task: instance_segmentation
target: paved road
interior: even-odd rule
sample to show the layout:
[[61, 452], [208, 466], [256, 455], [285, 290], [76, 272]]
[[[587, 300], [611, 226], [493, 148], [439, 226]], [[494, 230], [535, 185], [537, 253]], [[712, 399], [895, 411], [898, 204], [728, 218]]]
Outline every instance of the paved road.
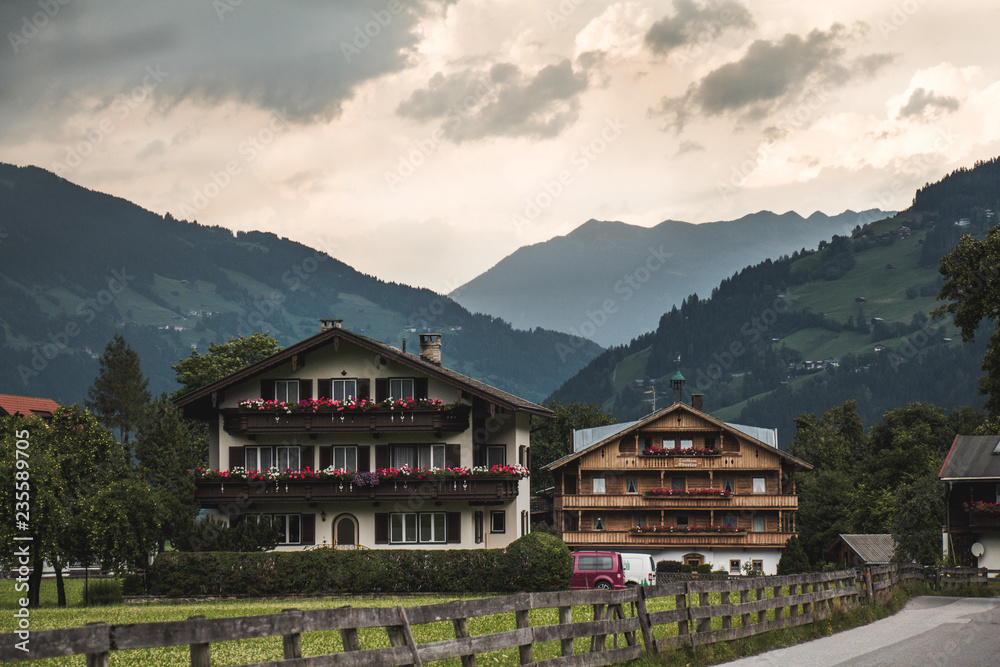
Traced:
[[841, 665], [862, 666], [929, 665], [953, 667], [975, 667], [1000, 665], [1000, 598], [966, 598], [923, 596], [912, 599], [898, 614], [871, 624], [806, 643], [725, 664], [735, 667], [790, 666], [826, 666]]

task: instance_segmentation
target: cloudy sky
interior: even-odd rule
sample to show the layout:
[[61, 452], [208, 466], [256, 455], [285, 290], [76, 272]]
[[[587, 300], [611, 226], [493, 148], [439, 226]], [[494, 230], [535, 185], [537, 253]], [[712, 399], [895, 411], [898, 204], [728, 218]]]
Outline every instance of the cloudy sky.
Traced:
[[591, 0], [175, 0], [4, 0], [0, 6], [0, 161], [44, 167], [86, 187], [121, 196], [159, 213], [239, 230], [262, 229], [321, 248], [367, 274], [447, 292], [481, 273], [518, 247], [567, 233], [592, 217], [650, 226], [667, 219], [701, 222], [731, 219], [763, 209], [800, 212], [906, 208], [915, 188], [955, 168], [1000, 154], [1000, 58], [996, 56], [1000, 5], [982, 0], [841, 0], [826, 3], [785, 0], [651, 0], [608, 3]]

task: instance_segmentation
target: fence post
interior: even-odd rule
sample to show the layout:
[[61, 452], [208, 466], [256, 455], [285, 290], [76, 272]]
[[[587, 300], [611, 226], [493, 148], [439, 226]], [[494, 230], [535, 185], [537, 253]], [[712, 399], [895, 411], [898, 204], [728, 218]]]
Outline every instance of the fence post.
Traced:
[[658, 650], [649, 622], [647, 609], [645, 601], [646, 593], [645, 594], [646, 587], [641, 586], [637, 588], [636, 615], [638, 618], [641, 631], [646, 652], [652, 655], [658, 655]]
[[[732, 615], [724, 615], [722, 618], [722, 628], [727, 629], [732, 627]], [[730, 591], [726, 590], [721, 593], [720, 600], [722, 605], [730, 605]]]
[[[675, 598], [675, 608], [679, 610], [682, 609], [687, 609], [688, 605], [689, 590], [690, 584], [686, 582], [685, 585], [685, 593], [676, 595]], [[687, 619], [678, 621], [678, 636], [680, 637], [689, 634], [689, 622]], [[690, 612], [688, 612], [688, 618], [690, 618]]]
[[[86, 654], [86, 667], [109, 667], [109, 651], [102, 651], [104, 652], [90, 654]], [[96, 627], [93, 630], [98, 631], [104, 630], [103, 631], [106, 636], [110, 631], [107, 625], [102, 622], [87, 623], [86, 626], [104, 626], [100, 628]]]
[[[757, 582], [760, 587], [755, 589], [755, 597], [756, 601], [761, 601], [765, 599], [765, 589], [764, 585], [765, 579], [762, 577], [757, 579]], [[757, 623], [761, 623], [767, 621], [767, 611], [763, 609], [757, 612]]]
[[[515, 610], [515, 622], [518, 629], [530, 628], [530, 621], [529, 614], [531, 603], [529, 594], [528, 599], [525, 603], [527, 608]], [[520, 665], [526, 665], [533, 662], [532, 651], [532, 644], [529, 640], [529, 643], [518, 646]]]
[[401, 620], [401, 624], [396, 626], [387, 626], [386, 628], [390, 643], [393, 647], [404, 646], [409, 646], [414, 662], [410, 664], [414, 667], [421, 667], [422, 665], [404, 607], [395, 607], [395, 611]]
[[[749, 595], [750, 591], [748, 582], [744, 586], [744, 588], [741, 588], [740, 593], [740, 602], [745, 604], [749, 602]], [[741, 624], [744, 628], [750, 624], [750, 613], [743, 613], [741, 616]]]
[[[697, 632], [699, 633], [711, 631], [711, 616], [699, 619], [697, 623]], [[710, 606], [709, 601], [709, 594], [707, 591], [699, 592], [699, 607], [706, 607]]]
[[[470, 637], [467, 618], [458, 618], [453, 620], [453, 625], [456, 639]], [[476, 667], [476, 658], [475, 654], [469, 654], [460, 656], [462, 667]]]
[[775, 600], [774, 615], [774, 620], [777, 621], [783, 618], [785, 608], [779, 599], [783, 596], [782, 586], [774, 586], [772, 590], [773, 596]]
[[[282, 635], [283, 643], [283, 655], [284, 659], [294, 659], [302, 657], [301, 646], [301, 634], [297, 632]], [[298, 622], [302, 616], [301, 610], [293, 609], [285, 609], [284, 613], [294, 617]], [[297, 630], [301, 627], [301, 622], [294, 623]]]
[[[572, 624], [572, 607], [568, 606], [558, 608], [559, 618], [559, 624], [564, 625]], [[574, 653], [573, 642], [573, 638], [561, 639], [561, 656], [572, 656]]]
[[[211, 667], [210, 643], [194, 643], [190, 645], [191, 667]], [[199, 621], [207, 618], [203, 615], [196, 615], [188, 618], [189, 621]]]
[[[606, 648], [606, 635], [602, 634], [591, 636], [590, 652], [603, 652]], [[600, 603], [593, 605], [593, 620], [598, 621], [603, 620], [604, 604]]]

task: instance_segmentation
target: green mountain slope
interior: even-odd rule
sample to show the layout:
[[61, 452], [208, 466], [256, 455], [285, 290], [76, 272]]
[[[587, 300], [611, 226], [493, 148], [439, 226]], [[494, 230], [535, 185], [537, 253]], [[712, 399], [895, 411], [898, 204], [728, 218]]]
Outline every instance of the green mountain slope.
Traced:
[[[170, 365], [196, 348], [204, 351], [210, 341], [267, 330], [285, 346], [319, 331], [319, 318], [340, 317], [347, 328], [398, 346], [407, 338], [410, 352], [418, 348], [417, 333], [430, 330], [442, 333], [445, 365], [531, 400], [540, 400], [601, 351], [597, 345], [547, 330], [517, 331], [500, 319], [470, 313], [449, 298], [430, 291], [382, 281], [362, 273], [320, 251], [264, 232], [238, 233], [156, 215], [122, 199], [84, 189], [39, 168], [0, 166], [0, 393], [48, 396], [65, 403], [82, 400], [97, 371], [97, 356], [115, 331], [122, 331], [140, 355], [154, 391], [176, 389]], [[561, 358], [555, 350], [570, 346], [575, 353]]]
[[850, 236], [835, 236], [814, 252], [808, 251], [749, 267], [720, 283], [706, 300], [692, 295], [660, 318], [658, 328], [627, 345], [607, 350], [551, 396], [559, 401], [586, 400], [600, 403], [623, 420], [647, 414], [654, 381], [659, 405], [672, 400], [668, 378], [679, 368], [687, 380], [687, 392], [705, 393], [705, 407], [721, 418], [759, 426], [778, 427], [784, 443], [795, 433], [793, 419], [803, 412], [819, 413], [848, 399], [858, 398], [860, 413], [870, 424], [886, 410], [914, 401], [929, 401], [947, 408], [983, 405], [976, 389], [987, 336], [979, 336], [974, 344], [962, 343], [949, 319], [933, 320], [928, 316], [937, 305], [939, 259], [964, 234], [982, 235], [996, 220], [994, 211], [1000, 210], [1000, 159], [952, 174], [918, 192], [912, 209], [854, 230]]

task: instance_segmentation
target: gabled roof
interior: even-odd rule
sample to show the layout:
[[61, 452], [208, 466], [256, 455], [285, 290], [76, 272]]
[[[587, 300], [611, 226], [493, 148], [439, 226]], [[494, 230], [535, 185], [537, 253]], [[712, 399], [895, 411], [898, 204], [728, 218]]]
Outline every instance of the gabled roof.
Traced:
[[[839, 534], [838, 536], [863, 562], [871, 564], [887, 564], [892, 562], [896, 544], [891, 534]], [[836, 543], [836, 539], [828, 548], [827, 551], [831, 550]]]
[[943, 481], [1000, 480], [1000, 435], [968, 436], [958, 435], [954, 440], [939, 474], [939, 478]]
[[191, 391], [174, 401], [176, 406], [194, 413], [204, 413], [212, 408], [212, 395], [289, 362], [298, 355], [303, 355], [343, 340], [382, 355], [388, 360], [411, 368], [504, 408], [544, 416], [552, 415], [551, 410], [439, 365], [427, 361], [418, 356], [404, 352], [387, 344], [339, 327], [332, 327], [213, 383]]
[[607, 431], [601, 433], [604, 437], [594, 442], [543, 466], [541, 470], [554, 470], [580, 457], [586, 453], [606, 445], [628, 433], [644, 428], [648, 424], [676, 411], [684, 411], [690, 413], [731, 434], [747, 439], [752, 443], [769, 449], [790, 463], [799, 467], [804, 470], [809, 470], [814, 467], [807, 462], [791, 455], [763, 441], [744, 431], [737, 425], [726, 424], [690, 406], [679, 402], [657, 411], [637, 421], [626, 423], [624, 428], [612, 429], [613, 425], [606, 427]]
[[59, 406], [57, 402], [51, 399], [20, 396], [16, 395], [0, 394], [0, 414], [11, 415], [20, 414], [24, 416], [36, 416], [47, 419], [52, 417], [54, 412]]

